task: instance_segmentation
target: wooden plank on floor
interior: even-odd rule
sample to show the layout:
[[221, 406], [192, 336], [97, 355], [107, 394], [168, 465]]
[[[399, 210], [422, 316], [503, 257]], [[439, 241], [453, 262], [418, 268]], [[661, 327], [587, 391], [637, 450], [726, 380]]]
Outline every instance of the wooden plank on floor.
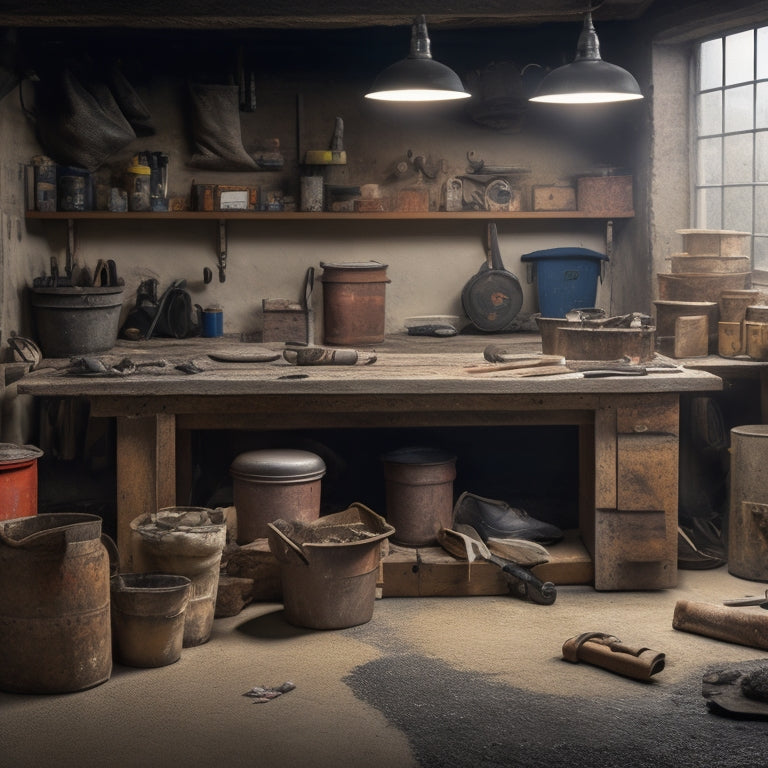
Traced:
[[[471, 596], [508, 594], [509, 589], [500, 567], [484, 561], [475, 561], [471, 565], [452, 556], [439, 547], [410, 548], [391, 545], [389, 554], [382, 560], [383, 583], [382, 588], [383, 597]], [[593, 563], [580, 539], [577, 531], [567, 531], [563, 541], [548, 548], [552, 559], [549, 563], [538, 565], [531, 571], [543, 581], [551, 581], [557, 585], [592, 584], [594, 577]]]

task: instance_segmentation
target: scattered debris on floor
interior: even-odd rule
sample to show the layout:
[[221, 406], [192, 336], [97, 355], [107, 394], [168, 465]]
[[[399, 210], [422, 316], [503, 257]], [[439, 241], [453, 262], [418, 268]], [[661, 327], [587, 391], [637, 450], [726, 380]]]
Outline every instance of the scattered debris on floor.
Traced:
[[294, 683], [287, 681], [276, 687], [267, 687], [255, 686], [242, 695], [252, 699], [254, 703], [265, 703], [274, 699], [296, 688]]
[[768, 719], [768, 667], [764, 666], [750, 672], [732, 668], [710, 672], [702, 678], [702, 694], [707, 701], [708, 709], [718, 714], [739, 718]]

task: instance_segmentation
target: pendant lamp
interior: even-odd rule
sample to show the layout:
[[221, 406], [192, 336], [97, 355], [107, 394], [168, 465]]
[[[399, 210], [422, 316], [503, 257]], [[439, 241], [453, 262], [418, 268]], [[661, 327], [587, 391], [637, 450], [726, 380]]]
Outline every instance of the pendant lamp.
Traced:
[[366, 98], [385, 101], [423, 102], [450, 100], [468, 98], [471, 94], [466, 92], [459, 76], [450, 68], [434, 60], [431, 55], [430, 45], [425, 18], [423, 15], [413, 21], [409, 56], [389, 66], [379, 74]]
[[573, 62], [552, 71], [542, 80], [536, 93], [530, 100], [534, 102], [569, 104], [582, 104], [616, 102], [643, 98], [639, 85], [633, 76], [622, 68], [603, 61], [600, 55], [599, 42], [592, 20], [591, 12], [588, 12], [578, 41], [576, 57]]

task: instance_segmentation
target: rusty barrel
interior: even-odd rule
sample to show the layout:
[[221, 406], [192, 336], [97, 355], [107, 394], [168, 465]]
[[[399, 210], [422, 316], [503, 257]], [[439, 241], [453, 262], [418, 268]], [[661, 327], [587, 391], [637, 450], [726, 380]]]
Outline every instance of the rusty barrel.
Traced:
[[35, 446], [9, 443], [0, 443], [0, 520], [14, 519], [36, 515], [38, 510], [38, 459], [44, 452]]
[[110, 558], [101, 536], [101, 518], [95, 515], [75, 513], [48, 513], [0, 522], [0, 632], [4, 645], [0, 656], [0, 690], [17, 693], [69, 693], [89, 688], [109, 680], [112, 668], [110, 612]]
[[456, 457], [445, 451], [429, 447], [415, 446], [392, 451], [382, 457], [385, 479], [386, 505], [386, 519], [395, 529], [392, 541], [405, 546], [431, 546], [438, 544], [437, 535], [441, 528], [450, 528], [452, 524], [453, 508], [453, 484], [456, 474]]
[[379, 343], [385, 339], [385, 307], [386, 285], [389, 281], [386, 276], [387, 265], [372, 261], [334, 264], [322, 263], [324, 343], [331, 345], [355, 345]]
[[768, 582], [768, 474], [765, 469], [768, 462], [768, 424], [736, 426], [731, 429], [730, 466], [730, 498], [728, 528], [728, 569], [731, 574], [746, 579]]

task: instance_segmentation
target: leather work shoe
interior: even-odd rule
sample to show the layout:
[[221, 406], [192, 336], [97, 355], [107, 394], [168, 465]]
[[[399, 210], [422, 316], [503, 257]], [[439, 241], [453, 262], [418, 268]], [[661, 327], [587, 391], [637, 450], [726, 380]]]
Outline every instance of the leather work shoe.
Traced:
[[469, 525], [476, 529], [485, 542], [490, 538], [509, 538], [522, 539], [544, 543], [554, 543], [563, 538], [563, 532], [556, 526], [533, 518], [523, 509], [512, 507], [504, 501], [484, 498], [465, 491], [458, 499], [454, 507], [453, 518], [455, 523]]

